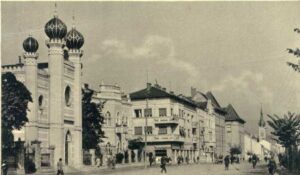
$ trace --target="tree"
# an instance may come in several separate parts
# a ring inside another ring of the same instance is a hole
[[[84,151],[85,150],[92,149],[96,149],[101,141],[102,140],[100,139],[104,137],[104,132],[102,131],[102,127],[104,118],[102,112],[101,112],[103,108],[104,103],[98,103],[92,102],[92,98],[94,91],[86,88],[82,90],[83,97],[82,95],[82,126],[83,130],[82,134],[83,142],[82,142]]]
[[[287,49],[290,54],[292,54],[298,58],[299,56],[300,58],[300,50],[299,48],[291,49],[289,48]],[[293,63],[289,62],[287,62],[288,66],[292,67],[294,70],[300,72],[300,65],[298,64]],[[300,29],[296,28],[295,27],[294,32],[300,33]]]
[[[288,112],[288,114],[281,117],[275,114],[272,116],[273,115],[268,115],[271,120],[266,122],[273,128],[273,132],[270,133],[275,136],[274,140],[275,140],[280,144],[286,148],[288,155],[288,168],[290,169],[294,169],[293,164],[295,156],[293,156],[294,154],[297,150],[297,145],[300,138],[300,116],[293,113]],[[293,162],[290,165],[289,162]]]
[[[230,154],[232,155],[236,155],[241,154],[241,147],[237,146],[234,146],[230,148]]]
[[[2,82],[1,86],[2,94],[2,102],[1,119],[2,125],[1,129],[2,137],[2,155],[6,155],[11,148],[12,150],[14,139],[12,132],[15,129],[20,130],[28,121],[27,114],[28,106],[28,102],[32,102],[31,94],[24,84],[16,79],[16,77],[10,72],[2,74]]]

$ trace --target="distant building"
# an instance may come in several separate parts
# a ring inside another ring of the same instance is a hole
[[[238,114],[234,108],[230,103],[226,108],[224,108],[226,111],[227,112],[225,117],[226,127],[226,143],[227,149],[226,147],[227,153],[230,153],[230,149],[233,147],[239,147],[241,148],[242,156],[244,153],[244,133],[245,135],[244,126],[245,122]]]
[[[102,138],[101,149],[102,153],[105,155],[109,153],[113,154],[120,153],[125,153],[128,149],[128,141],[131,137],[132,129],[130,126],[132,126],[132,121],[131,121],[133,114],[131,107],[132,106],[129,98],[123,93],[118,85],[109,85],[101,83],[98,89],[94,91],[93,100],[91,101],[98,103],[104,103],[104,106],[102,110],[102,113],[104,117],[104,124],[102,128],[105,134],[105,138]]]
[[[38,41],[31,36],[24,40],[23,45],[25,52],[23,56],[25,61],[19,60],[19,63],[11,65],[2,65],[2,73],[8,72],[12,72],[19,81],[23,82],[32,95],[33,102],[30,102],[28,106],[29,110],[27,116],[29,121],[21,131],[14,130],[15,141],[19,139],[25,142],[27,154],[35,157],[35,164],[38,170],[43,166],[55,168],[57,162],[61,157],[65,165],[77,168],[82,165],[82,129],[81,96],[82,52],[81,48],[84,43],[84,37],[73,27],[67,33],[67,27],[56,15],[47,22],[45,26],[45,32],[48,37],[46,40],[46,44],[48,52],[48,62],[38,63],[38,50],[39,46]]]
[[[249,155],[254,154],[255,154],[261,159],[262,159],[267,156],[268,157],[270,157],[272,153],[273,154],[277,154],[282,153],[284,152],[284,148],[276,142],[276,141],[266,134],[266,122],[264,121],[262,107],[260,113],[260,118],[258,124],[258,136],[245,132],[244,139],[244,154],[245,158],[249,157]]]
[[[214,96],[211,92],[207,92],[206,94],[200,92],[195,88],[191,87],[191,92],[192,100],[193,100],[202,107],[205,111],[206,115],[204,115],[204,119],[206,124],[204,130],[205,135],[205,139],[204,140],[207,152],[213,152],[215,157],[222,156],[226,155],[225,126],[225,116],[226,112],[220,105]]]
[[[263,115],[263,111],[261,107],[260,116],[259,122],[258,124],[259,128],[258,132],[259,132],[258,134],[259,140],[265,140],[267,138],[266,131],[266,122],[264,120]]]

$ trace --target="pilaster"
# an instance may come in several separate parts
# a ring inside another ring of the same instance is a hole
[[[74,96],[74,123],[75,131],[74,129],[74,134],[76,138],[74,141],[74,166],[78,168],[78,167],[82,166],[82,151],[83,153],[82,146],[82,93],[81,84],[82,84],[81,80],[82,72],[81,57],[83,52],[81,50],[77,49],[72,49],[70,50],[69,51],[69,59],[72,63],[73,61],[74,69],[74,90],[73,88]]]
[[[64,89],[63,85],[64,65],[63,49],[64,45],[64,41],[60,39],[52,39],[46,42],[48,48],[49,65],[50,83],[49,106],[49,111],[50,133],[49,131],[50,139],[50,145],[55,145],[54,156],[54,162],[58,162],[59,158],[64,158],[64,147],[65,149],[64,140],[64,132],[63,127],[64,121],[63,110],[65,105],[64,102]]]
[[[24,58],[25,79],[25,85],[30,92],[31,94],[32,100],[33,101],[28,103],[28,107],[27,116],[29,121],[26,125],[25,130],[25,139],[26,141],[30,141],[37,140],[38,138],[38,128],[37,124],[38,120],[38,105],[37,82],[37,62],[38,54],[33,52],[25,52],[23,56]]]

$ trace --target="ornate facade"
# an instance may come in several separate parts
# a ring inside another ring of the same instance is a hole
[[[38,50],[39,46],[38,41],[31,36],[24,40],[23,44],[24,52],[22,61],[20,57],[19,63],[11,65],[2,65],[2,73],[8,72],[12,72],[19,81],[23,82],[31,93],[33,102],[28,104],[29,110],[27,116],[29,121],[21,131],[14,131],[15,140],[22,140],[28,146],[38,143],[40,151],[35,151],[35,155],[40,152],[41,162],[36,162],[37,169],[44,166],[50,166],[55,167],[56,162],[61,158],[67,166],[78,168],[82,165],[82,127],[81,96],[82,52],[81,48],[84,43],[84,38],[74,27],[68,32],[67,27],[55,14],[54,17],[47,22],[44,29],[47,36],[46,43],[48,50],[48,62],[38,62]]]

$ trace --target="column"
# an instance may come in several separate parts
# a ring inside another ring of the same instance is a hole
[[[78,168],[82,165],[82,160],[83,162],[82,155],[82,144],[82,106],[81,102],[82,98],[81,83],[81,78],[82,72],[81,61],[82,51],[78,49],[73,49],[69,50],[69,60],[73,62],[74,64],[74,87],[73,92],[74,96],[74,100],[73,104],[74,108],[74,123],[75,127],[74,134],[76,139],[74,139],[74,166]]]
[[[64,163],[64,147],[65,149],[64,139],[65,139],[63,127],[64,121],[63,111],[65,106],[64,91],[65,88],[63,80],[64,74],[64,59],[63,54],[64,41],[61,39],[50,39],[47,43],[48,48],[49,66],[50,83],[49,92],[49,113],[50,127],[49,138],[50,136],[49,143],[51,145],[55,145],[54,154],[54,162],[58,162],[61,157]]]
[[[38,54],[34,52],[25,52],[23,56],[24,56],[25,62],[24,60],[25,78],[25,85],[30,92],[31,94],[32,100],[33,101],[28,103],[28,109],[30,110],[27,110],[28,123],[26,123],[25,132],[25,140],[28,141],[32,141],[38,139],[38,129],[37,124],[38,118],[38,107],[37,80],[37,62]]]
[[[53,145],[49,147],[50,157],[50,165],[53,169],[55,166],[54,155],[55,145],[54,147]]]
[[[89,152],[91,155],[91,165],[94,166],[95,164],[95,149],[90,149]]]
[[[34,162],[37,170],[39,170],[41,166],[41,150],[40,146],[41,142],[37,140],[33,141],[31,143],[35,151],[34,154],[35,152],[34,157]]]
[[[131,150],[128,150],[128,163],[131,163],[132,162],[131,155]]]

